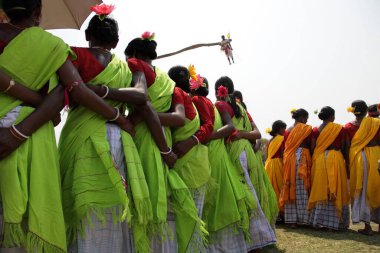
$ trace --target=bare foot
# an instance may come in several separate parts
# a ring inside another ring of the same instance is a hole
[[[371,236],[373,235],[373,233],[372,229],[364,228],[366,229],[360,229],[357,231],[361,234]]]

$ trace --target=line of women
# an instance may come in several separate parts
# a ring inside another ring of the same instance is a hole
[[[365,227],[357,232],[367,235],[374,235],[370,223],[372,222],[380,224],[380,131],[379,107],[377,104],[369,107],[363,100],[355,100],[347,110],[355,115],[355,119],[344,126],[334,123],[335,117],[335,110],[328,106],[322,108],[318,115],[322,122],[320,126],[312,128],[307,122],[309,116],[307,111],[303,109],[292,110],[292,117],[295,121],[291,127],[286,130],[286,124],[280,120],[274,122],[269,132],[272,137],[268,145],[268,157],[265,167],[276,194],[280,213],[279,219],[292,227],[300,225],[311,225],[317,228],[325,228],[331,230],[343,230],[348,228],[350,223],[350,205],[352,223],[364,223]]]
[[[118,45],[118,23],[108,16],[108,8],[94,8],[97,14],[90,21],[85,33],[89,46],[85,48],[70,47],[61,40],[38,27],[41,16],[41,0],[4,0],[1,5],[9,19],[9,23],[0,25],[0,189],[1,252],[8,252],[196,252],[253,252],[276,242],[274,226],[278,211],[275,193],[265,172],[261,157],[254,147],[261,134],[242,102],[235,101],[233,80],[225,76],[216,80],[215,89],[218,100],[214,105],[208,98],[208,80],[196,74],[194,68],[175,66],[166,73],[151,64],[157,56],[153,34],[146,33],[130,42],[125,51],[126,61],[120,59],[110,51]],[[60,111],[65,108],[69,112],[57,148],[53,127],[60,122]]]

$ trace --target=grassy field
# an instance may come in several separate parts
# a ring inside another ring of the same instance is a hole
[[[294,229],[288,228],[283,225],[277,226],[276,233],[278,238],[278,242],[275,246],[271,246],[264,249],[261,253],[312,253],[336,253],[340,252],[349,253],[366,253],[375,252],[380,253],[380,234],[376,234],[372,236],[367,236],[357,233],[358,229],[363,228],[363,224],[359,225],[352,225],[348,231],[342,232],[333,232],[317,230],[310,228],[298,228]],[[378,226],[373,225],[373,230],[378,231]]]

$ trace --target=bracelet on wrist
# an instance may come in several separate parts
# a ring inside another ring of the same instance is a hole
[[[12,78],[9,83],[9,86],[2,92],[7,93],[15,84],[15,82]]]
[[[17,138],[21,140],[28,139],[31,137],[29,136],[28,136],[22,133],[16,128],[14,124],[13,124],[10,129],[11,129],[11,133]]]
[[[120,108],[114,107],[116,110],[116,116],[112,119],[108,120],[111,122],[115,121],[120,117],[120,113],[119,109]]]
[[[101,86],[104,87],[106,90],[105,94],[102,96],[100,97],[103,99],[104,99],[108,96],[109,92],[109,87],[104,85]]]
[[[169,151],[165,152],[161,151],[159,152],[163,155],[167,155],[173,152],[172,151],[172,150],[169,146]]]
[[[193,135],[191,136],[196,139],[197,143],[198,146],[200,143],[200,142],[197,136]]]

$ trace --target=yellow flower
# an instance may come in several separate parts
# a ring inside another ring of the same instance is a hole
[[[292,114],[296,112],[297,110],[298,109],[294,108],[290,110],[292,111],[291,112]]]
[[[272,130],[271,128],[270,128],[268,128],[264,131],[268,134],[273,131]]]
[[[347,110],[347,112],[355,113],[355,108],[353,107],[348,107]]]
[[[195,67],[193,66],[195,65],[190,64],[188,68],[189,74],[192,79],[197,80],[197,76]]]

